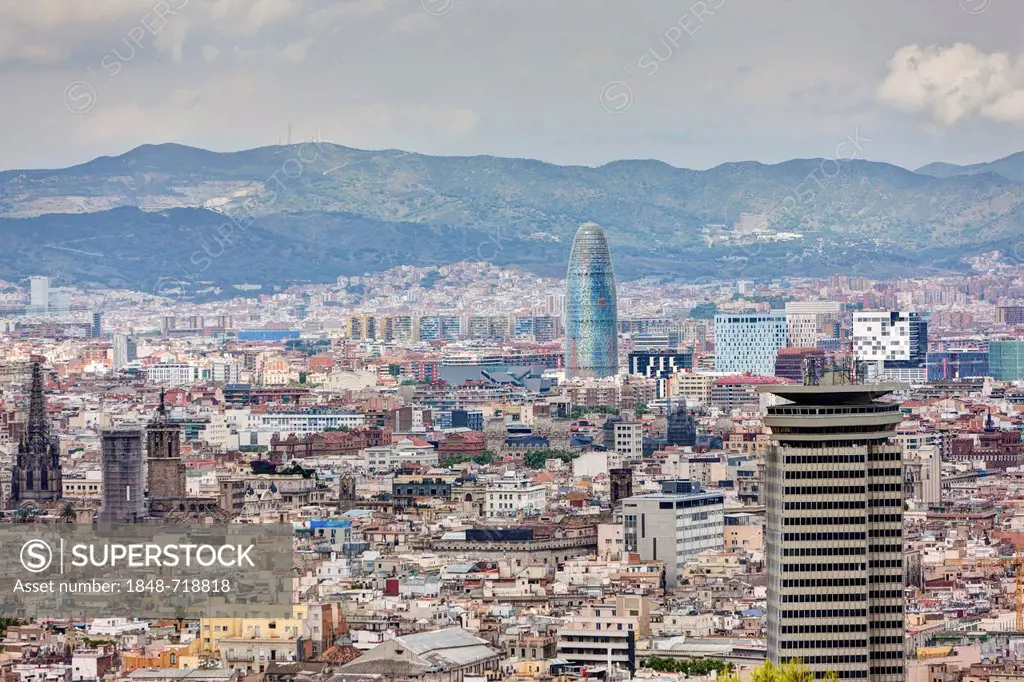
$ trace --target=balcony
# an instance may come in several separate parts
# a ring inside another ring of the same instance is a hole
[[[256,659],[256,655],[251,652],[237,652],[229,651],[224,654],[224,660],[229,663],[236,662],[254,662]]]

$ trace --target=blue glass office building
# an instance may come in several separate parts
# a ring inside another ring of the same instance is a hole
[[[989,354],[985,351],[944,351],[940,352],[928,352],[926,356],[927,377],[928,381],[935,381],[984,377],[989,376]]]
[[[604,232],[600,225],[590,222],[581,225],[576,232],[571,250],[567,274],[565,361],[567,377],[602,377],[613,376],[618,373],[617,317],[616,288],[610,252]]]

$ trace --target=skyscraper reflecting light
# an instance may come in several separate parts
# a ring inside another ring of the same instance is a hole
[[[579,227],[573,241],[567,273],[565,362],[567,377],[605,377],[617,374],[618,366],[616,287],[610,253],[603,229],[598,223],[586,222]]]

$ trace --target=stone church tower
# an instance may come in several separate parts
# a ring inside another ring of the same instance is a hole
[[[28,421],[25,435],[19,444],[11,474],[11,505],[15,506],[27,501],[45,503],[60,501],[62,497],[62,469],[58,439],[50,433],[43,390],[43,376],[40,362],[36,360],[32,363],[30,399]]]
[[[185,484],[185,467],[181,455],[181,425],[171,423],[165,405],[164,392],[161,391],[159,408],[147,427],[147,454],[149,503],[164,500],[181,500],[186,497]]]

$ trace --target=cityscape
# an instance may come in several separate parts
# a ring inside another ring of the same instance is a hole
[[[1023,80],[1009,27],[1024,11],[989,0],[953,0],[941,8],[909,0],[886,17],[860,17],[844,2],[707,0],[679,8],[658,0],[634,9],[599,0],[587,12],[525,0],[526,10],[464,0],[157,1],[55,0],[44,7],[0,9],[0,84],[28,85],[0,129],[0,237],[0,620],[0,682],[618,682],[623,680],[725,682],[1024,682],[1024,151]],[[26,146],[36,85],[71,70],[53,139],[36,151]],[[655,43],[619,69],[605,69],[635,30]],[[83,55],[124,21],[124,36],[90,62]],[[317,75],[326,63],[350,80],[340,96]],[[162,75],[172,96],[158,105],[144,77]],[[851,21],[844,35],[821,38],[837,16]],[[577,92],[597,72],[585,115]],[[273,145],[262,125],[284,117]],[[380,95],[394,81],[409,98]],[[437,98],[411,105],[423,85]]]

